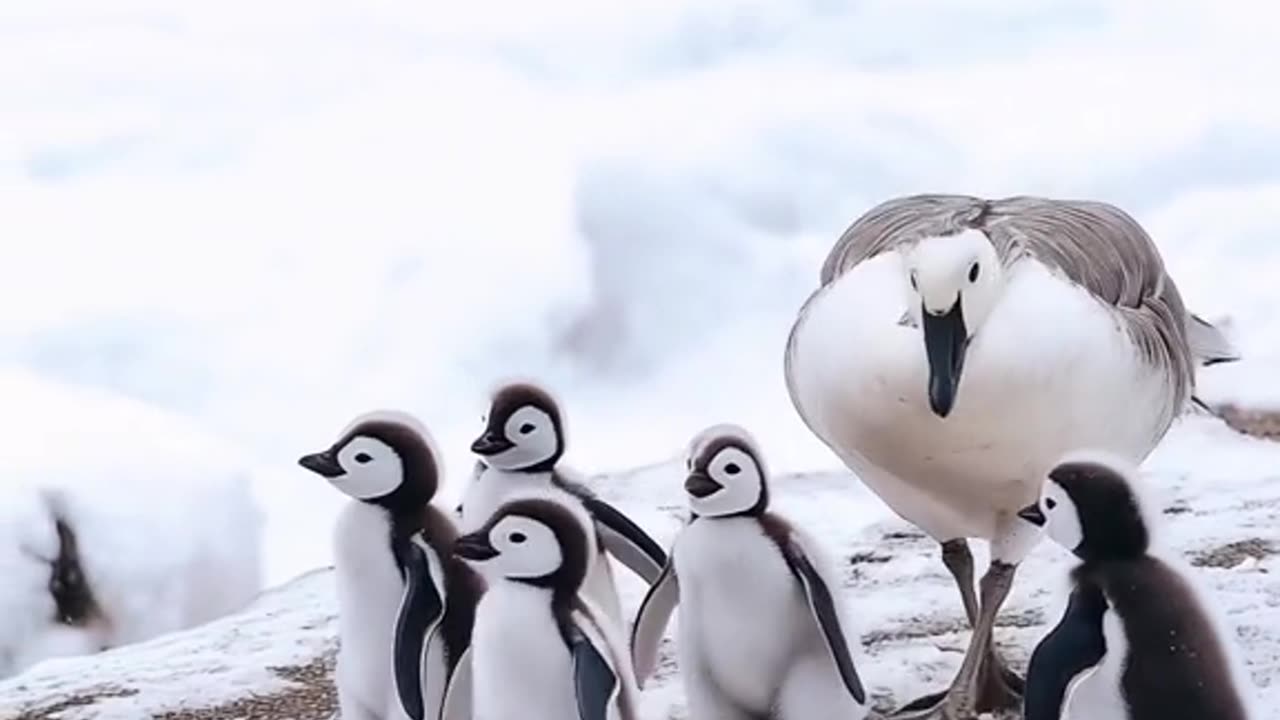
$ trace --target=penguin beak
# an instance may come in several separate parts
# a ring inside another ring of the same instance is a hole
[[[471,444],[471,449],[473,453],[483,456],[492,456],[514,447],[514,443],[496,431],[492,430],[488,430]]]
[[[1046,524],[1047,519],[1041,508],[1039,502],[1026,506],[1017,513],[1018,517],[1038,527],[1042,527]]]
[[[964,321],[960,298],[959,297],[948,311],[938,316],[922,307],[923,332],[929,369],[928,393],[931,409],[941,418],[946,418],[953,409],[962,372],[968,341],[967,329]]]
[[[331,479],[343,476],[345,472],[338,462],[335,455],[330,451],[323,451],[302,456],[298,461],[299,465],[326,478]]]
[[[465,560],[482,561],[492,559],[501,553],[490,543],[487,533],[481,532],[476,532],[459,537],[455,542],[453,548],[454,555]]]
[[[696,471],[689,474],[684,485],[688,494],[695,498],[706,498],[724,487],[720,484],[701,471]]]

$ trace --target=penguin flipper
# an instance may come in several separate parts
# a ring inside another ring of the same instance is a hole
[[[441,720],[470,720],[472,713],[471,701],[472,693],[472,657],[471,648],[469,645],[460,656],[447,685],[442,705]]]
[[[613,506],[595,496],[580,497],[584,506],[593,518],[600,533],[602,544],[605,550],[650,584],[656,581],[667,562],[667,555],[660,545],[640,527]]]
[[[800,581],[811,611],[824,637],[842,680],[853,699],[860,705],[867,704],[867,693],[858,673],[842,627],[833,596],[827,584],[812,562],[797,538],[793,536],[785,545],[783,554],[791,570]]]
[[[678,580],[672,559],[667,561],[658,577],[650,587],[639,608],[632,628],[631,641],[631,654],[637,685],[643,688],[644,682],[656,667],[658,650],[664,631],[679,600]]]
[[[445,603],[441,566],[434,550],[416,534],[410,541],[403,557],[406,573],[406,582],[395,624],[393,647],[393,679],[400,704],[411,720],[425,720],[423,684],[422,680],[425,657],[435,651],[442,651],[436,632],[443,618]],[[442,578],[439,585],[436,578]]]
[[[1098,664],[1106,653],[1106,644],[1103,632],[1103,619],[1108,606],[1105,596],[1097,585],[1087,581],[1080,581],[1071,593],[1067,608],[1058,624],[1041,640],[1032,653],[1027,672],[1024,699],[1024,720],[1059,720],[1070,685],[1081,673]]]
[[[575,691],[579,720],[610,720],[609,710],[620,691],[620,680],[609,660],[609,648],[598,646],[593,633],[579,623],[574,624],[570,641]]]

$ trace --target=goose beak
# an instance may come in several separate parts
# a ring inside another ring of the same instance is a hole
[[[931,410],[941,418],[946,418],[954,407],[968,343],[968,337],[959,297],[949,310],[942,314],[934,314],[923,308],[922,317],[924,338],[929,369],[928,391]]]

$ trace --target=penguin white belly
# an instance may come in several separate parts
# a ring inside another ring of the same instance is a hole
[[[1114,610],[1108,609],[1103,618],[1103,633],[1106,644],[1106,652],[1099,664],[1076,680],[1064,704],[1064,717],[1068,720],[1128,720],[1129,714],[1121,690],[1121,684],[1125,660],[1128,654],[1128,645],[1121,620]]]
[[[681,593],[678,629],[681,659],[702,664],[700,676],[715,686],[714,690],[740,709],[763,714],[772,708],[784,679],[800,653],[817,638],[803,595],[775,544],[765,534],[757,521],[749,518],[697,519],[683,532],[673,555]]]
[[[360,502],[351,502],[340,512],[335,529],[335,578],[337,587],[339,646],[335,672],[343,720],[396,720],[406,717],[399,705],[392,682],[392,652],[394,627],[403,590],[403,582],[390,548],[390,525],[383,510]]]
[[[577,720],[578,714],[571,667],[571,656],[552,614],[549,591],[508,582],[503,582],[489,588],[478,604],[472,643],[473,720]]]

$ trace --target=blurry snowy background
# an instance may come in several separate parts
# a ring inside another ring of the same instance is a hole
[[[294,464],[300,454],[326,446],[351,416],[374,406],[398,406],[424,418],[445,450],[455,498],[491,384],[507,374],[537,375],[559,390],[569,407],[570,461],[588,473],[629,468],[670,458],[703,424],[732,419],[755,430],[781,470],[833,469],[840,465],[798,422],[782,382],[782,351],[791,318],[814,285],[827,247],[856,216],[889,196],[930,191],[1104,199],[1130,211],[1155,237],[1190,306],[1227,327],[1247,359],[1202,373],[1204,397],[1260,405],[1279,401],[1280,119],[1278,11],[1258,3],[941,0],[675,0],[448,3],[423,0],[218,2],[44,0],[0,3],[0,359],[19,384],[57,382],[84,389],[82,410],[32,422],[92,427],[124,423],[111,403],[142,404],[227,452],[191,455],[193,473],[235,457],[264,511],[265,585],[329,562],[329,523],[340,497]],[[56,456],[82,484],[110,484],[91,452],[43,438],[37,427],[22,435],[23,457]],[[161,420],[120,436],[121,454],[141,462],[170,441]],[[0,398],[8,428],[21,426],[44,390]],[[13,437],[0,437],[0,469],[12,467]],[[139,507],[164,500],[125,481]],[[35,477],[4,469],[0,490]],[[155,482],[186,482],[170,463]]]

